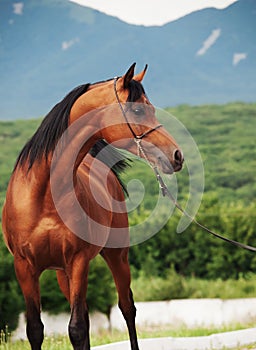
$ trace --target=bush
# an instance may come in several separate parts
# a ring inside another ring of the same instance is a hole
[[[256,255],[249,251],[236,247],[213,236],[200,228],[196,225],[192,224],[181,234],[176,233],[177,224],[180,218],[180,214],[176,212],[158,234],[138,246],[131,247],[130,256],[130,260],[136,275],[136,271],[142,270],[149,276],[164,276],[170,265],[172,265],[177,273],[187,277],[193,276],[204,279],[237,279],[242,275],[256,271]],[[241,202],[233,203],[220,203],[212,193],[205,193],[198,215],[198,221],[215,231],[227,237],[240,242],[251,245],[256,247],[256,238],[254,234],[256,225],[256,204],[245,205]],[[143,211],[141,215],[143,219]]]
[[[135,301],[154,301],[178,299],[193,298],[219,298],[224,299],[247,298],[253,298],[256,294],[255,274],[250,274],[245,277],[240,276],[238,280],[229,279],[225,281],[220,279],[212,280],[201,279],[193,277],[187,278],[179,275],[171,268],[165,278],[153,276],[149,277],[142,274],[132,282],[132,286]]]
[[[164,278],[153,276],[148,276],[141,272],[140,276],[132,282],[132,287],[134,295],[136,301],[151,301],[166,300],[186,298],[187,297],[184,283],[185,279],[181,276],[175,272],[173,268],[170,268],[166,277]]]

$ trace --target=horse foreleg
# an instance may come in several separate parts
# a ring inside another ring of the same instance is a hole
[[[70,293],[71,318],[69,324],[69,334],[70,340],[73,346],[74,350],[90,350],[89,331],[89,318],[88,311],[86,303],[86,291],[87,287],[88,277],[89,262],[84,262],[83,259],[75,259],[75,261],[73,264],[71,273],[69,277]]]
[[[67,275],[65,271],[63,270],[57,270],[56,273],[58,283],[61,290],[64,295],[69,302],[70,302],[70,295],[69,280]]]
[[[128,248],[120,249],[104,248],[101,253],[101,254],[106,261],[112,273],[116,286],[118,294],[119,300],[119,307],[121,311],[126,322],[129,334],[131,346],[131,350],[139,350],[136,330],[135,323],[136,310],[133,299],[132,292],[130,288],[131,278],[130,273],[130,269],[128,261]]]
[[[39,279],[39,275],[32,266],[28,263],[26,259],[19,257],[15,257],[14,260],[15,269],[17,278],[24,296],[25,301],[26,305],[26,310],[27,328],[26,326],[27,336],[32,350],[41,350],[41,346],[43,341],[44,336],[43,331],[44,327],[40,317],[40,302]]]

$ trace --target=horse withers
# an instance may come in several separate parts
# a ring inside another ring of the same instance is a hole
[[[181,169],[183,160],[182,154],[177,144],[156,118],[154,108],[147,98],[141,82],[147,69],[134,76],[134,63],[123,76],[98,83],[81,85],[73,90],[48,113],[35,133],[22,150],[16,162],[7,190],[2,219],[4,238],[7,246],[14,257],[14,264],[17,278],[23,293],[26,304],[27,334],[32,350],[40,350],[43,340],[43,326],[40,316],[40,301],[39,278],[44,269],[56,269],[59,287],[69,302],[71,309],[71,316],[69,324],[69,336],[74,350],[90,350],[88,313],[86,297],[89,263],[97,254],[101,254],[106,261],[113,275],[119,298],[119,306],[127,324],[132,350],[138,350],[138,345],[135,324],[135,316],[136,312],[130,287],[131,280],[128,259],[129,242],[128,221],[123,188],[114,170],[89,152],[99,142],[104,142],[137,154],[138,143],[149,161],[164,172],[170,174]],[[106,154],[111,151],[106,147]]]

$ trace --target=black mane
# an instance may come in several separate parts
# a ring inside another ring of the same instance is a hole
[[[128,196],[128,193],[127,188],[123,181],[121,180],[120,175],[131,163],[132,161],[115,148],[107,143],[105,140],[100,140],[96,142],[96,143],[91,149],[89,152],[92,156],[96,158],[108,166],[113,172],[118,179],[119,183],[120,183],[125,194]],[[105,147],[108,146],[107,148]]]
[[[64,97],[64,99],[53,107],[52,110],[48,113],[35,133],[30,140],[29,140],[21,151],[16,162],[15,168],[19,165],[23,165],[28,159],[29,163],[28,170],[31,168],[36,160],[42,160],[43,156],[47,159],[50,152],[54,150],[57,143],[60,138],[68,126],[69,121],[69,117],[70,111],[75,101],[83,94],[87,91],[90,84],[86,84],[77,87]]]
[[[23,165],[28,159],[28,172],[31,168],[36,160],[42,160],[43,156],[46,160],[49,155],[55,148],[60,138],[68,127],[70,111],[74,103],[82,94],[86,93],[90,85],[91,84],[85,84],[77,87],[65,96],[64,99],[54,106],[50,112],[45,117],[35,133],[29,141],[25,145],[18,156],[14,170],[19,165]],[[100,151],[99,159],[107,165],[111,167],[113,171],[119,180],[125,192],[126,192],[125,186],[120,179],[119,174],[125,169],[129,162],[125,160],[115,148],[109,146],[106,150],[102,150],[108,145],[105,141],[101,140],[94,145],[90,152],[95,157]],[[129,102],[133,102],[139,99],[145,92],[143,87],[139,82],[132,80],[129,84],[129,93],[127,101]]]

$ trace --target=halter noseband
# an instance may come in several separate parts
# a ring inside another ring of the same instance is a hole
[[[136,134],[132,128],[131,124],[129,122],[128,118],[127,118],[125,110],[124,110],[121,102],[118,95],[116,85],[118,78],[114,78],[114,89],[116,98],[122,113],[125,120],[133,136],[135,142],[137,146],[137,152],[138,156],[142,155],[149,163],[151,165],[140,143],[143,138],[147,136],[154,131],[163,126],[160,124],[153,128],[146,131],[140,135],[136,135]]]

